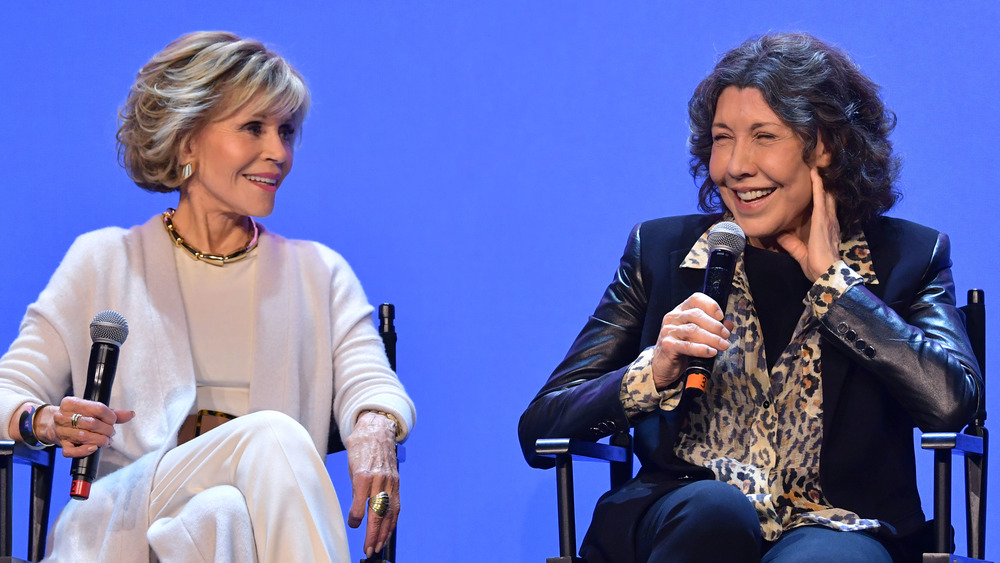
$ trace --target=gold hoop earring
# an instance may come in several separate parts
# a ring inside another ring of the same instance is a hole
[[[192,176],[194,169],[193,163],[188,163],[183,165],[181,171],[181,180],[187,180]]]

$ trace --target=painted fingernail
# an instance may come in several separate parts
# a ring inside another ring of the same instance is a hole
[[[90,445],[87,447],[87,451],[91,453],[95,452],[98,448],[96,445]]]
[[[377,552],[381,552],[381,551],[383,547],[383,543],[379,543],[376,547],[374,551]]]
[[[367,558],[369,558],[372,556],[373,552],[372,548],[369,547],[365,552]]]

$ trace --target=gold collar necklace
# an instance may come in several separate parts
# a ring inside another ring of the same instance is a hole
[[[224,256],[203,253],[186,242],[176,230],[173,224],[172,219],[175,209],[169,208],[162,215],[163,224],[176,246],[184,249],[196,260],[202,261],[220,267],[246,258],[249,254],[258,244],[259,229],[253,218],[248,216],[252,230],[251,234],[245,247],[231,254]]]

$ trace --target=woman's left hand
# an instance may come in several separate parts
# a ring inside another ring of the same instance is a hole
[[[825,190],[818,169],[814,167],[810,172],[812,183],[813,203],[808,244],[802,241],[792,233],[787,232],[777,236],[777,241],[800,265],[806,277],[814,282],[832,266],[839,259],[840,239],[841,235],[836,210],[836,200],[833,194]]]
[[[348,517],[348,524],[353,528],[357,528],[364,518],[367,507],[368,519],[364,549],[367,558],[381,549],[396,525],[400,508],[399,483],[396,455],[396,423],[387,417],[373,412],[366,412],[359,417],[352,432],[346,441],[353,492],[353,500]],[[388,510],[381,517],[369,508],[369,499],[384,491],[389,495]]]

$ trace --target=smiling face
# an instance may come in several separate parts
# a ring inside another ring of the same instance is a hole
[[[708,173],[719,189],[723,202],[748,237],[748,242],[757,247],[779,249],[773,238],[784,232],[791,232],[804,242],[808,242],[812,202],[812,184],[809,171],[815,166],[828,166],[829,156],[820,139],[808,163],[803,160],[804,143],[791,128],[782,121],[768,105],[758,89],[729,86],[718,97],[712,129],[713,141]]]
[[[260,217],[268,216],[273,210],[276,190],[292,168],[295,130],[291,116],[277,116],[268,114],[251,102],[232,114],[209,123],[189,140],[181,154],[181,163],[194,163],[194,173],[183,188],[188,199],[204,214],[218,213]]]

